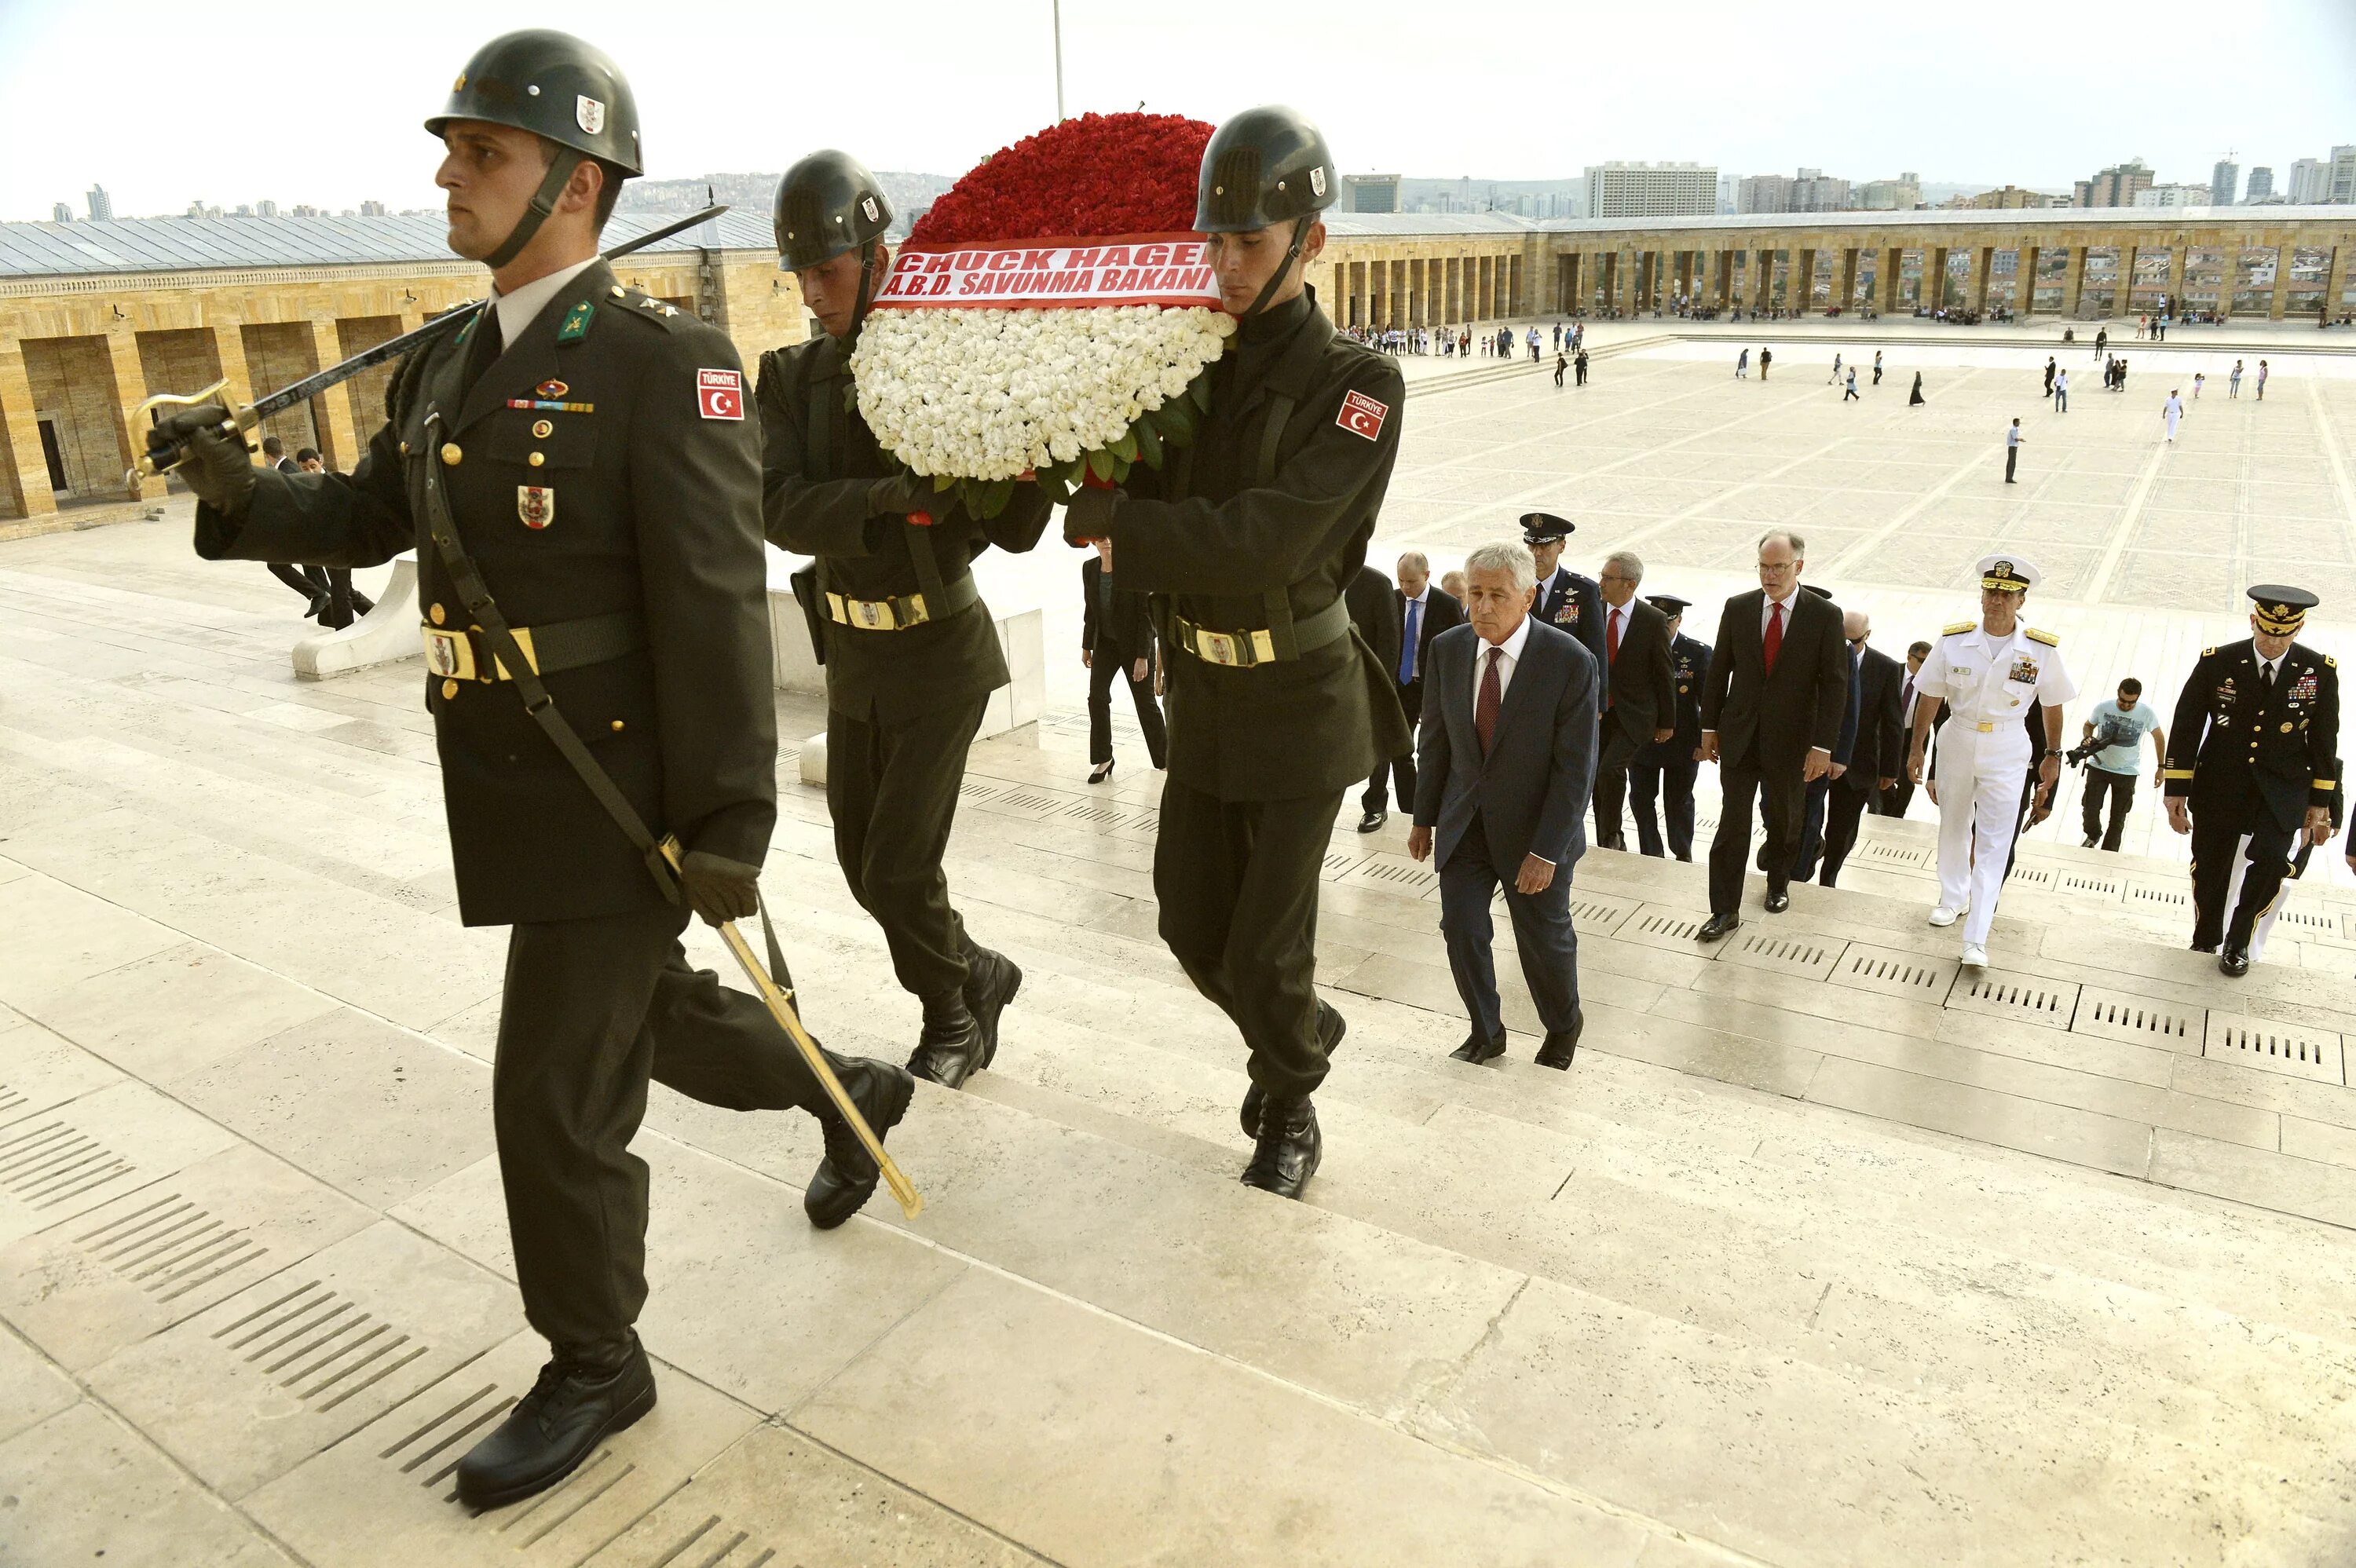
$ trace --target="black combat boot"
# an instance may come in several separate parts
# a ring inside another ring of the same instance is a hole
[[[477,1509],[500,1507],[542,1491],[570,1475],[608,1436],[630,1425],[654,1407],[657,1392],[648,1361],[634,1332],[617,1340],[557,1347],[531,1389],[509,1412],[503,1422],[464,1456],[456,1469],[456,1487],[461,1501]]]
[[[906,1066],[914,1076],[956,1090],[985,1060],[985,1042],[980,1027],[961,992],[952,992],[925,1001],[925,1020],[918,1043]]]
[[[1311,1098],[1305,1096],[1296,1099],[1271,1098],[1265,1105],[1262,1127],[1254,1154],[1240,1179],[1244,1184],[1297,1200],[1319,1166],[1323,1141]]]
[[[968,952],[969,976],[963,990],[965,1002],[981,1029],[982,1047],[978,1067],[987,1068],[992,1063],[999,1041],[1000,1015],[1018,992],[1023,976],[1021,969],[1007,955],[969,944]]]
[[[1318,1002],[1317,1025],[1321,1044],[1328,1061],[1346,1033],[1346,1019],[1321,997]],[[1239,1113],[1239,1120],[1244,1136],[1255,1139],[1258,1138],[1264,1093],[1257,1083],[1248,1087]]]
[[[880,1171],[846,1120],[830,1109],[819,1115],[826,1153],[805,1190],[804,1211],[814,1227],[823,1230],[840,1226],[864,1205],[878,1183]],[[857,1059],[843,1063],[837,1075],[880,1142],[903,1117],[913,1097],[914,1079],[908,1072],[882,1061]]]

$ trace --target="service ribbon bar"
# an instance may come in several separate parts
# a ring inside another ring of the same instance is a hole
[[[1108,240],[1049,240],[1012,243],[968,242],[937,246],[903,245],[873,303],[879,308],[1055,308],[1141,305],[1218,308],[1221,299],[1199,234],[1181,233],[1120,237]]]

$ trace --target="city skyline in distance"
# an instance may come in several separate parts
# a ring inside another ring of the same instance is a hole
[[[1990,184],[2062,191],[2097,168],[2141,155],[2165,182],[2201,183],[2221,156],[2277,171],[2356,137],[2356,8],[2340,0],[2248,0],[2193,72],[2120,73],[2136,42],[2107,51],[2062,45],[2080,18],[2116,13],[2063,0],[2035,31],[1957,29],[1937,17],[1884,16],[1869,46],[1761,34],[1741,5],[1709,0],[1665,34],[1652,17],[1587,16],[1565,37],[1558,8],[1510,0],[1465,0],[1436,39],[1425,13],[1394,0],[1364,0],[1344,34],[1323,16],[1263,13],[1231,37],[1193,16],[1163,17],[1099,0],[1064,0],[1066,111],[1147,109],[1216,120],[1255,102],[1290,101],[1321,122],[1344,173],[1477,169],[1476,182],[1571,182],[1589,164],[1700,161],[1735,176],[1817,167],[1858,182],[1915,168],[1933,185],[1965,172]],[[123,215],[181,213],[198,196],[229,210],[265,199],[338,212],[375,198],[394,211],[437,208],[434,146],[420,126],[473,47],[509,27],[546,24],[546,13],[505,0],[472,8],[466,36],[389,32],[380,10],[331,3],[304,16],[281,68],[249,37],[194,37],[112,59],[105,102],[155,105],[140,116],[91,110],[83,61],[91,0],[0,9],[0,125],[15,153],[0,171],[0,218],[39,220],[99,183]],[[576,0],[563,25],[613,53],[638,91],[651,177],[698,178],[705,170],[780,168],[816,145],[846,145],[873,165],[955,176],[1055,114],[1047,0],[905,0],[898,6],[796,16],[724,0],[700,13],[693,38],[649,34],[639,8]],[[2140,37],[2206,37],[2214,5],[2153,0],[2136,12]],[[173,123],[229,130],[158,139],[157,114]],[[786,61],[795,66],[790,94],[767,87]]]

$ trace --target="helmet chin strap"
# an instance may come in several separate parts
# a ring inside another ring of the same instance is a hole
[[[1285,256],[1252,304],[1239,319],[1248,319],[1260,314],[1269,306],[1271,297],[1287,277],[1295,260],[1300,256],[1309,231],[1316,219],[1313,211],[1296,219],[1291,240]]]
[[[501,244],[483,261],[485,265],[495,272],[513,261],[529,243],[553,210],[574,170],[584,159],[583,153],[557,144],[550,166],[525,212]]]
[[[851,325],[845,338],[846,343],[855,345],[873,304],[874,286],[874,265],[875,241],[870,240],[862,244],[860,283]]]

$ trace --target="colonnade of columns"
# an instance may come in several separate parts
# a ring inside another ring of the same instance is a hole
[[[1870,307],[1885,314],[1914,309],[1962,308],[1984,315],[1990,307],[1999,256],[2010,253],[2014,262],[2009,288],[1999,302],[2018,315],[2030,315],[2038,288],[2059,289],[2058,314],[2074,317],[2090,303],[2120,315],[2185,308],[2188,274],[2194,252],[2221,258],[2214,314],[2233,316],[2247,259],[2272,251],[2275,267],[2263,314],[2273,322],[2288,318],[2295,286],[2294,254],[2306,247],[2170,246],[2164,282],[2136,276],[2157,249],[2124,241],[2113,247],[2064,246],[2059,279],[2038,277],[2054,249],[2024,242],[2014,247],[1873,246],[1668,251],[1643,248],[1565,251],[1556,257],[1556,309],[1629,315],[1667,308],[1680,296],[1705,309],[1781,310],[1790,315]],[[2344,300],[2356,246],[2332,246],[2319,296],[2335,316],[2346,308]],[[2089,277],[2089,260],[2106,248],[2115,252],[2115,269],[2106,283]],[[2302,292],[2319,292],[2311,279]]]
[[[1515,253],[1474,253],[1460,255],[1333,260],[1324,279],[1317,279],[1322,301],[1336,325],[1376,330],[1459,325],[1530,315],[1540,309],[1525,256]]]

